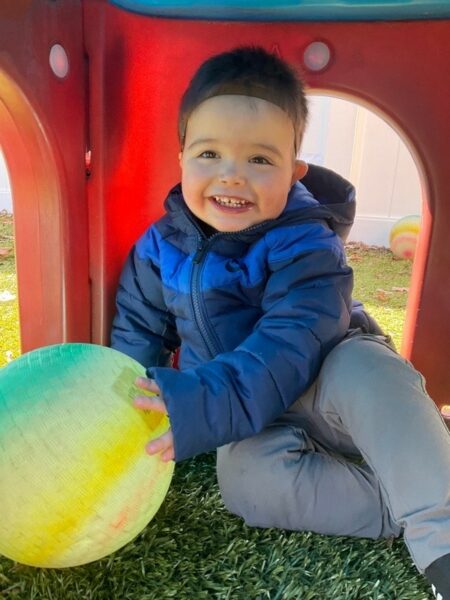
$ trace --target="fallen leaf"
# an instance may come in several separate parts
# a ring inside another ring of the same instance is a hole
[[[377,289],[375,293],[375,295],[376,299],[382,302],[388,301],[393,292],[382,289]]]

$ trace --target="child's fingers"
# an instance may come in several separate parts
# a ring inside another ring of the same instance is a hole
[[[146,452],[151,455],[161,452],[162,453],[161,458],[165,461],[170,460],[174,458],[173,437],[171,430],[170,429],[161,436],[149,442],[146,446]]]
[[[175,459],[174,448],[172,447],[162,453],[161,458],[164,462],[167,462]]]
[[[146,452],[151,455],[161,453],[161,460],[167,462],[174,459],[173,435],[170,428],[166,433],[150,442],[146,446]],[[167,414],[167,408],[161,396],[156,394],[155,396],[136,396],[133,401],[134,406],[139,409],[148,410],[153,410],[162,413]],[[142,389],[160,394],[159,388],[153,380],[141,377],[136,379],[135,384]]]
[[[167,414],[167,409],[165,404],[163,400],[158,396],[136,396],[133,401],[134,407],[145,410],[152,410],[166,414]]]
[[[147,378],[143,377],[138,377],[135,381],[135,385],[140,388],[152,392],[159,394],[160,394],[160,390],[158,386],[154,380],[152,379]]]

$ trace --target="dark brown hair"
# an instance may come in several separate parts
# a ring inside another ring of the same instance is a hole
[[[194,75],[182,98],[179,112],[178,131],[181,146],[183,149],[188,119],[193,112],[202,102],[212,97],[222,95],[241,95],[264,99],[278,106],[288,114],[294,126],[296,151],[298,151],[308,114],[307,103],[303,83],[293,67],[275,55],[260,47],[245,46],[210,57],[202,64]]]

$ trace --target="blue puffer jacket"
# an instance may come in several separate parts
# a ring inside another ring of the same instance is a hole
[[[326,169],[311,166],[306,178],[292,187],[285,210],[280,217],[236,233],[216,233],[207,238],[186,205],[179,186],[172,190],[165,203],[166,215],[146,231],[133,248],[122,273],[117,298],[117,313],[113,323],[112,346],[134,358],[148,368],[148,375],[157,381],[167,406],[174,436],[175,454],[177,461],[257,433],[284,412],[313,381],[325,356],[345,335],[349,329],[352,309],[352,272],[346,262],[341,236],[346,235],[354,217],[354,189],[348,182]],[[354,314],[355,326],[364,326],[365,316],[360,307]],[[171,368],[173,353],[179,348],[179,370]]]

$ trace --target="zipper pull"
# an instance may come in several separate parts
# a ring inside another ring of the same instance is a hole
[[[193,258],[193,263],[194,263],[198,264],[201,260],[207,249],[208,245],[207,240],[203,238],[200,238],[198,244],[197,249]]]

